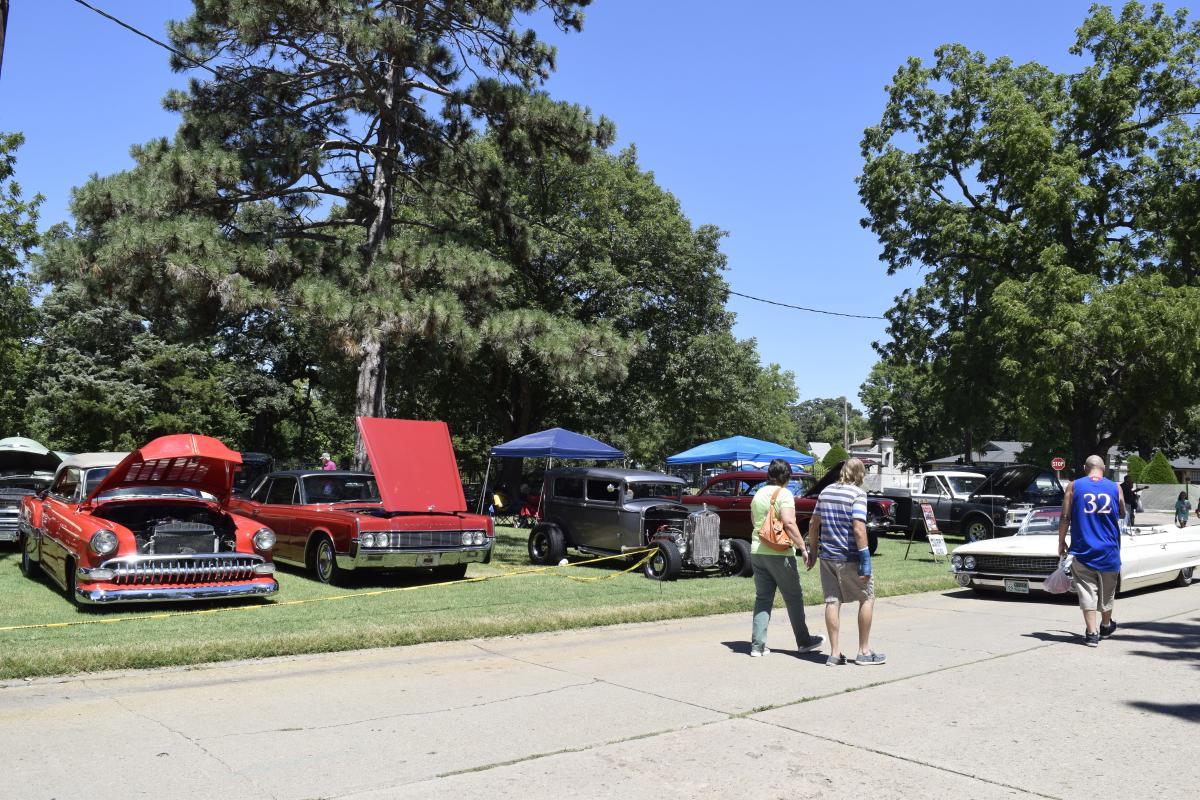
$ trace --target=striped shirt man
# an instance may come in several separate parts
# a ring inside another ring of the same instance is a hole
[[[859,520],[865,524],[867,517],[867,493],[859,486],[847,483],[834,483],[824,489],[819,496],[815,512],[821,517],[819,555],[821,559],[840,561],[859,561],[858,549],[853,530],[853,520]]]

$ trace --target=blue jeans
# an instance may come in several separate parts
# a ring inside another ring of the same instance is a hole
[[[796,640],[798,648],[808,645],[812,638],[806,625],[802,593],[796,556],[752,555],[751,560],[756,591],[752,627],[751,649],[760,650],[764,648],[772,608],[777,590],[782,594]]]

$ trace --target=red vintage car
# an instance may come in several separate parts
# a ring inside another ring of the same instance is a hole
[[[374,472],[306,470],[276,471],[261,479],[247,499],[234,499],[232,508],[272,528],[278,537],[275,560],[307,569],[320,582],[335,583],[349,570],[432,568],[435,574],[446,579],[462,579],[469,563],[491,561],[494,531],[490,517],[468,513],[450,436],[446,423],[359,417],[358,423]]]
[[[722,536],[749,539],[751,535],[750,504],[754,494],[768,476],[766,471],[736,471],[718,474],[709,479],[697,495],[684,495],[682,501],[689,505],[706,505],[720,515]],[[788,488],[794,493],[798,526],[803,534],[807,532],[808,522],[814,512],[820,492],[834,481],[840,473],[841,463],[831,468],[819,482],[808,473],[795,473]],[[876,553],[879,532],[903,529],[895,524],[895,501],[869,493],[867,527],[870,552]]]
[[[270,529],[228,510],[234,472],[240,456],[213,437],[183,434],[161,437],[120,459],[120,454],[81,454],[62,462],[48,491],[23,499],[20,518],[21,569],[32,578],[39,569],[59,585],[73,602],[86,605],[142,601],[191,600],[270,595],[278,590],[271,553],[276,537]]]

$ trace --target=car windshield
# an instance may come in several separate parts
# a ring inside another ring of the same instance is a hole
[[[785,487],[796,496],[800,496],[806,493],[812,484],[812,479],[807,477],[803,478],[794,476]],[[760,481],[751,487],[746,494],[751,495],[756,494],[758,490],[768,485],[767,481]]]
[[[963,495],[968,495],[975,491],[982,483],[985,478],[979,477],[973,477],[951,476],[947,478],[953,493]]]
[[[682,485],[678,483],[664,482],[628,482],[626,500],[654,498],[665,498],[679,500],[682,494]]]
[[[303,478],[305,497],[309,503],[368,502],[377,502],[381,500],[377,484],[374,478],[368,475],[312,475]]]
[[[85,475],[86,489],[84,495],[89,496],[93,493],[99,484],[111,471],[113,467],[99,467],[87,471]]]
[[[1026,517],[1019,530],[1017,535],[1057,535],[1062,511],[1060,507],[1044,507],[1030,512]]]

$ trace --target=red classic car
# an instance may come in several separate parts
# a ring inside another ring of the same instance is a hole
[[[753,495],[767,478],[766,471],[737,471],[718,474],[709,479],[702,490],[697,495],[684,495],[682,501],[689,505],[707,505],[720,515],[722,536],[749,539],[752,532],[749,511]],[[814,512],[820,492],[838,478],[841,467],[840,463],[831,468],[819,482],[808,473],[795,473],[788,488],[794,493],[798,525],[802,533],[807,533],[808,522]],[[881,531],[900,530],[894,521],[895,501],[869,493],[867,527],[870,550],[873,554],[877,550],[878,535]]]
[[[358,423],[374,472],[306,470],[273,472],[261,479],[247,499],[234,499],[232,508],[271,527],[278,537],[275,560],[308,569],[321,583],[336,583],[348,570],[432,568],[435,574],[447,579],[464,578],[468,563],[491,561],[494,531],[490,517],[468,513],[448,428],[445,423],[359,417]]]
[[[21,569],[31,578],[40,569],[59,585],[73,602],[90,605],[137,601],[190,600],[268,595],[278,590],[271,553],[276,537],[270,529],[228,511],[233,475],[241,457],[218,440],[203,436],[185,434],[160,437],[131,454],[83,454],[65,459],[46,493],[23,498],[20,517]]]

